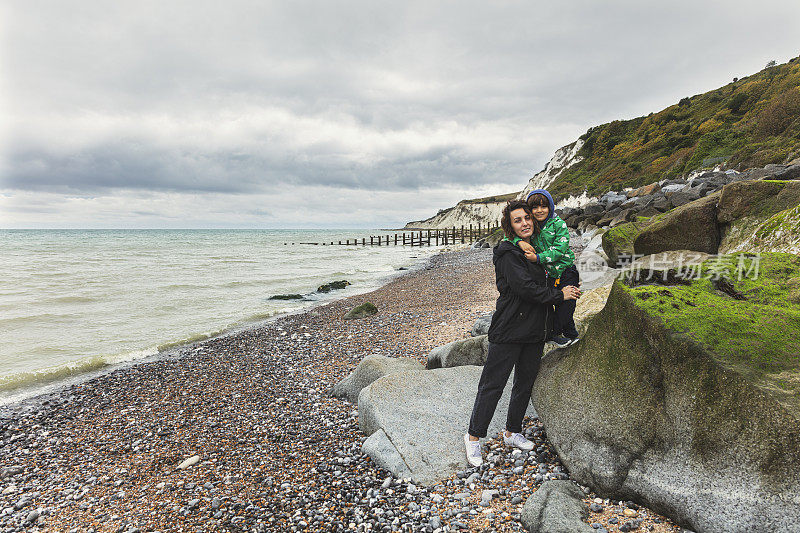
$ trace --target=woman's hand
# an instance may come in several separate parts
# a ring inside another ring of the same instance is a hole
[[[562,289],[562,293],[564,297],[564,300],[576,300],[580,297],[581,293],[580,289],[574,286],[570,285],[571,286],[566,286]]]
[[[532,245],[525,241],[519,241],[517,244],[524,253],[527,259],[533,262],[538,262],[538,256],[535,251]]]
[[[529,243],[523,240],[519,240],[517,244],[526,254],[530,252],[534,252],[534,250],[533,246]]]

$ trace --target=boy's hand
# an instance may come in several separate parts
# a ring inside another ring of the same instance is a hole
[[[529,260],[533,262],[538,262],[538,255],[534,252],[536,251],[531,251],[529,252],[525,252],[525,257]]]

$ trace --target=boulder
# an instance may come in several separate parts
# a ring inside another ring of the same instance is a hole
[[[737,219],[749,216],[767,216],[800,204],[800,181],[778,181],[752,180],[736,182],[726,185],[723,189],[719,200],[718,213],[718,223],[727,225]]]
[[[579,214],[583,211],[579,208],[565,207],[566,208],[555,209],[559,217],[565,220],[570,217]]]
[[[673,194],[669,197],[670,202],[674,207],[678,207],[684,205],[701,197],[700,190],[695,188],[685,191],[677,192]]]
[[[755,252],[776,251],[792,253],[800,253],[800,208],[800,181],[744,181],[731,183],[723,189],[719,208],[718,219],[721,223],[722,237],[719,249],[722,253],[741,251]]]
[[[470,334],[474,337],[488,334],[488,330],[491,324],[492,314],[491,314],[480,317],[476,321],[472,327]]]
[[[745,217],[735,221],[727,227],[719,249],[720,253],[745,252],[780,252],[800,254],[800,205],[799,205],[766,217]]]
[[[601,227],[605,227],[609,226],[614,219],[614,215],[606,214],[596,222],[597,225]]]
[[[720,192],[699,199],[677,208],[659,217],[640,232],[633,241],[633,247],[636,254],[647,255],[672,250],[680,250],[684,249],[704,252],[712,254],[716,253],[719,245],[720,235],[716,217],[716,205],[720,196]]]
[[[593,318],[581,342],[568,350],[558,350],[545,357],[531,396],[550,440],[574,480],[609,498],[637,501],[690,529],[710,533],[741,533],[755,531],[794,531],[800,523],[800,371],[796,339],[800,337],[800,304],[788,298],[795,280],[800,280],[800,257],[789,254],[761,254],[759,276],[735,277],[738,256],[722,256],[704,263],[705,273],[731,271],[727,284],[706,279],[679,280],[668,286],[641,278],[630,285],[616,280],[605,308]]]
[[[634,203],[637,209],[642,209],[652,205],[655,199],[655,196],[641,196],[634,199]]]
[[[384,376],[362,390],[358,399],[359,427],[369,437],[361,448],[377,463],[399,477],[409,477],[417,484],[432,485],[467,467],[463,438],[467,430],[482,368],[475,365],[395,373]],[[512,381],[510,377],[487,433],[491,436],[504,430]],[[529,408],[528,415],[535,416],[533,410]]]
[[[327,293],[333,290],[340,290],[352,284],[346,280],[341,280],[339,281],[335,281],[327,283],[322,285],[317,288],[317,292],[323,293]]]
[[[688,189],[688,185],[684,184],[670,184],[662,186],[661,190],[666,196],[668,198],[674,193]]]
[[[661,211],[657,210],[654,206],[647,206],[640,210],[637,214],[638,217],[643,217],[650,218],[657,215],[661,214]]]
[[[787,166],[782,170],[775,173],[775,178],[781,180],[792,180],[800,178],[800,164],[795,164]]]
[[[582,499],[584,495],[574,482],[563,480],[546,481],[526,502],[522,509],[521,520],[523,527],[531,533],[591,533],[595,530],[585,521],[589,515],[589,509]]]
[[[614,227],[626,222],[634,220],[637,217],[633,209],[625,209],[619,213],[610,221],[609,226]]]
[[[423,369],[422,364],[414,359],[405,357],[395,358],[378,355],[368,355],[360,362],[351,374],[334,386],[330,392],[331,396],[347,400],[353,403],[357,403],[359,394],[362,389],[381,377],[388,374]]]
[[[658,182],[656,182],[641,187],[628,192],[627,195],[629,198],[636,197],[652,195],[660,190],[660,186]]]
[[[659,196],[654,199],[653,205],[652,203],[653,208],[657,209],[658,211],[663,212],[667,211],[672,208],[670,201],[664,196]]]
[[[468,365],[472,365],[481,366],[485,364],[488,351],[488,335],[481,335],[466,339],[458,340],[433,349],[428,355],[426,369],[445,368]]]
[[[597,203],[592,203],[585,205],[583,211],[584,215],[594,215],[603,213],[605,210],[605,208]]]
[[[299,294],[277,294],[279,295],[274,295],[269,297],[269,300],[289,300],[304,299],[303,295]]]
[[[634,252],[634,241],[639,234],[649,223],[649,221],[634,221],[627,223],[621,224],[610,229],[603,234],[602,239],[602,246],[603,250],[609,259],[609,265],[614,266],[620,263],[621,257],[625,255],[632,256]]]
[[[369,302],[366,302],[357,306],[344,315],[343,319],[347,320],[360,319],[376,314],[378,311],[377,307],[373,304]]]

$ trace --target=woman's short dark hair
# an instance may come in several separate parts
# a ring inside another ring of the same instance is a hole
[[[514,231],[511,224],[511,212],[522,208],[527,214],[531,215],[531,210],[527,203],[519,200],[512,200],[507,203],[502,212],[501,223],[501,227],[507,238],[512,239],[518,236]]]

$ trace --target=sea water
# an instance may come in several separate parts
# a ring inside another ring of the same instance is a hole
[[[329,299],[349,296],[375,288],[400,269],[416,264],[439,249],[433,247],[332,245],[328,243],[388,233],[375,230],[0,230],[0,406],[84,375],[162,353],[171,348],[262,322],[277,315],[297,311]],[[315,292],[321,284],[344,279],[352,284],[344,289],[325,294]],[[269,297],[281,294],[303,294],[303,300],[274,300]],[[323,245],[301,244],[327,242]]]

